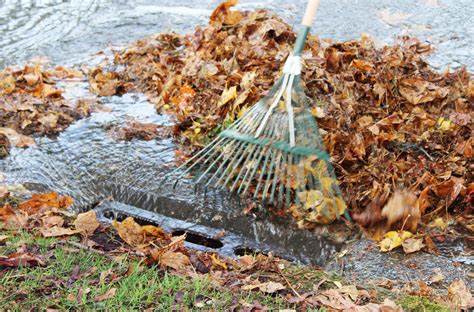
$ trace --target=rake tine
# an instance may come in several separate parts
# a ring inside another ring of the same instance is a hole
[[[270,202],[272,202],[274,197],[278,179],[278,170],[279,168],[281,172],[281,167],[280,165],[282,157],[282,153],[280,152],[278,152],[276,158],[277,156],[277,161],[276,166],[277,170],[275,170],[274,179],[273,177],[272,185],[272,189],[270,197]]]
[[[263,157],[264,152],[267,151],[268,153],[268,147],[264,146],[263,145],[260,149],[260,154],[256,164],[254,164],[252,172],[250,177],[249,178],[247,184],[245,181],[251,169],[250,165],[237,192],[240,193],[243,186],[246,184],[246,186],[244,191],[242,195],[244,195],[248,188],[254,176],[256,171],[260,164]],[[272,136],[278,125],[274,122],[273,127],[269,128],[268,132],[263,133],[264,136],[272,137]],[[255,156],[252,161],[252,163],[255,159]]]
[[[195,183],[198,184],[209,172],[219,161],[220,159],[226,155],[226,154],[221,152],[221,153],[208,167],[202,174],[199,174],[199,178],[197,179]],[[219,151],[216,149],[215,153],[211,156],[207,158],[203,165],[210,159]],[[235,140],[231,140],[228,144],[231,144],[235,142]]]
[[[237,177],[232,185],[230,189],[231,192],[233,192],[244,171],[246,165],[249,166],[250,166],[251,162],[253,162],[258,154],[258,151],[262,148],[259,146],[255,146],[248,152],[247,157],[240,168],[239,173]],[[248,167],[246,171],[246,175],[247,175],[250,169],[250,167]],[[252,159],[249,163],[249,161],[252,157]]]
[[[242,153],[237,162],[233,167],[230,173],[228,174],[226,179],[223,185],[224,187],[228,184],[230,180],[233,176],[235,172],[239,167],[239,166],[246,154],[253,152],[253,151],[256,147],[256,146],[251,144],[247,144],[247,146],[246,150]]]
[[[257,181],[258,181],[255,193],[254,194],[254,198],[255,200],[258,196],[260,188],[261,188],[262,182],[263,177],[266,171],[267,165],[269,166],[270,165],[268,162],[270,158],[270,153],[271,155],[272,151],[273,150],[269,149],[268,152],[265,157],[264,164],[261,170],[260,175]],[[248,186],[247,187],[248,189]]]
[[[217,181],[216,181],[215,185],[217,188],[220,184],[222,188],[223,187],[228,183],[222,183],[226,176],[226,174],[228,179],[230,175],[228,173],[234,165],[234,170],[235,168],[234,164],[236,163],[239,158],[239,154],[240,154],[242,158],[247,152],[251,145],[245,142],[243,142],[241,147],[239,151],[233,154],[232,157],[229,162]]]
[[[280,180],[279,191],[278,202],[283,202],[283,197],[285,180],[284,179],[287,170],[286,161],[286,160],[288,157],[287,153],[285,152],[282,157],[281,170],[281,176],[282,178]]]
[[[288,155],[288,157],[289,161],[287,165],[288,167],[287,173],[286,194],[286,203],[288,207],[290,204],[291,186],[292,179],[293,175],[293,170],[292,166],[293,162],[293,156],[290,152]]]
[[[269,170],[267,177],[267,178],[264,189],[263,190],[262,200],[264,200],[266,198],[268,191],[271,179],[272,174],[275,167],[275,159],[273,156],[271,159]],[[274,154],[274,153],[275,152],[271,153]]]
[[[229,154],[225,154],[225,158],[224,159],[221,163],[217,170],[216,170],[212,176],[208,181],[205,186],[206,186],[206,189],[211,184],[214,179],[219,173],[225,165],[230,158],[236,154],[227,153]],[[244,147],[244,143],[243,142],[239,142],[237,146],[235,148],[239,151]],[[223,153],[222,155],[224,155]]]

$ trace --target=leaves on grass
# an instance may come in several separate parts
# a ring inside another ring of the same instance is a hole
[[[117,289],[115,288],[110,288],[107,292],[102,295],[98,296],[99,297],[94,298],[94,302],[100,302],[114,297]]]
[[[160,257],[159,262],[161,265],[172,268],[177,271],[181,271],[183,270],[191,264],[190,260],[188,256],[180,252],[176,252],[168,250],[164,252],[163,252]]]
[[[45,266],[46,264],[41,258],[37,256],[30,253],[20,252],[16,252],[6,257],[4,256],[0,256],[0,267],[13,267],[26,266],[30,267],[39,266]]]

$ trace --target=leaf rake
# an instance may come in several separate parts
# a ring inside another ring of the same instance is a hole
[[[266,96],[260,100],[225,130],[218,134],[213,141],[187,161],[164,177],[163,183],[171,177],[175,179],[174,187],[182,179],[192,172],[197,186],[224,188],[244,196],[251,192],[254,198],[278,207],[289,207],[296,205],[306,220],[323,223],[328,223],[344,214],[346,218],[350,219],[330,161],[329,155],[325,150],[316,121],[312,115],[309,106],[309,100],[304,92],[301,81],[301,61],[299,56],[303,48],[314,16],[319,5],[319,0],[309,0],[302,24],[303,26],[297,38],[293,52],[288,58],[283,69],[283,75]]]

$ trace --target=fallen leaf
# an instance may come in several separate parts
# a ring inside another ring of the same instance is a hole
[[[474,307],[474,303],[472,295],[470,291],[463,280],[457,279],[452,282],[448,288],[448,298],[453,306],[457,309],[468,309]]]
[[[87,236],[92,234],[100,225],[100,224],[97,219],[96,212],[93,210],[89,210],[88,212],[82,213],[78,215],[74,221],[74,225],[77,231]]]
[[[68,236],[73,235],[79,233],[80,233],[80,231],[67,228],[65,228],[57,226],[54,226],[50,228],[41,228],[40,231],[44,237],[49,237]]]
[[[417,228],[419,222],[421,218],[421,213],[419,208],[417,204],[417,197],[411,191],[407,190],[396,190],[390,198],[382,210],[382,217],[387,220],[387,224],[389,228],[394,226],[399,230],[403,224],[409,231],[415,232]]]
[[[17,147],[26,147],[30,146],[35,145],[35,141],[33,138],[20,134],[13,129],[9,128],[0,127],[0,134],[4,134],[13,145]]]
[[[111,298],[115,296],[116,290],[116,288],[111,288],[104,294],[99,296],[94,299],[94,302],[100,302]]]
[[[442,273],[440,268],[437,268],[433,271],[435,271],[435,274],[430,278],[430,282],[433,283],[438,283],[445,279],[445,277]]]
[[[402,245],[404,252],[408,254],[413,253],[420,250],[424,247],[423,240],[422,238],[408,238],[402,242]]]
[[[381,251],[385,252],[388,251],[392,250],[402,245],[403,242],[414,235],[411,232],[407,231],[389,231],[384,235],[383,240],[379,243]]]
[[[163,266],[169,267],[175,269],[173,270],[179,271],[183,270],[191,264],[190,260],[188,256],[180,252],[177,252],[168,250],[163,253],[162,254],[159,260],[159,263]]]
[[[16,267],[25,266],[29,267],[40,266],[44,266],[47,264],[40,258],[30,253],[17,252],[17,253],[10,254],[8,257],[0,256],[0,267]]]
[[[120,237],[128,244],[133,247],[137,247],[145,242],[145,233],[140,225],[134,221],[133,217],[128,217],[120,223],[114,220],[112,224],[117,231]]]

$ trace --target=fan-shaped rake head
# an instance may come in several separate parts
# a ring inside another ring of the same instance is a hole
[[[250,196],[277,207],[293,207],[295,213],[301,213],[307,220],[325,223],[331,222],[345,212],[346,207],[341,195],[328,154],[325,152],[316,121],[307,106],[307,98],[302,89],[299,75],[284,75],[271,91],[240,118],[215,138],[212,142],[186,162],[166,176],[165,180],[171,178],[175,179],[174,186],[182,179],[192,173],[197,190],[203,187],[205,191],[210,187],[224,188],[244,196]],[[285,97],[282,91],[287,91]]]

